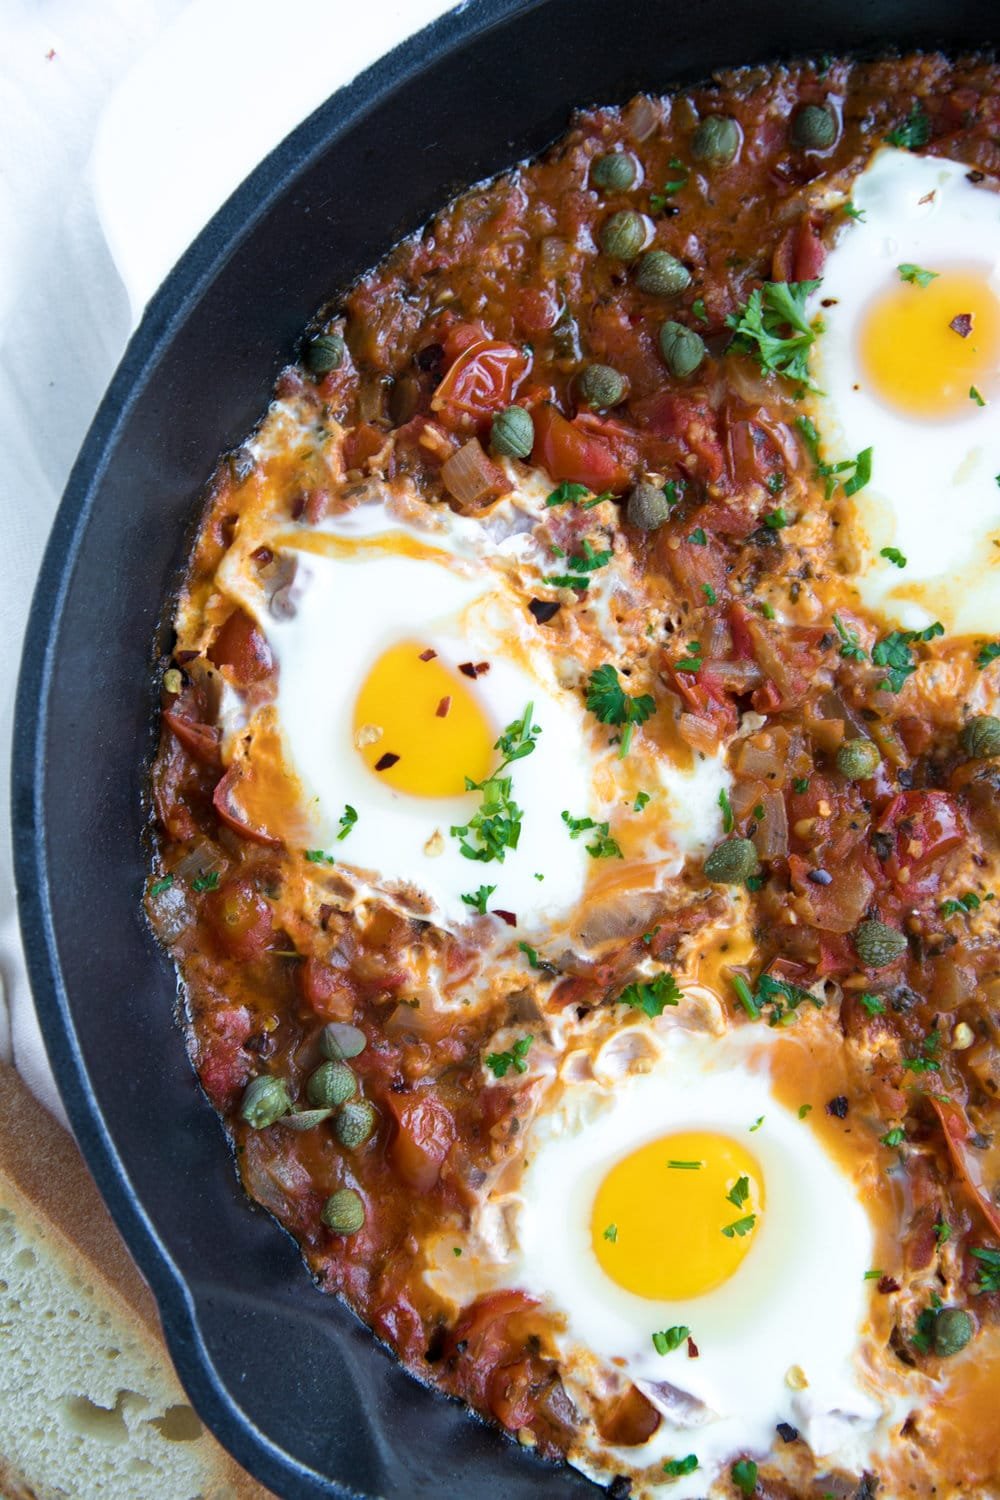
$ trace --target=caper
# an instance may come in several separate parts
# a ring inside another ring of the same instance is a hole
[[[304,361],[310,372],[316,375],[324,375],[340,367],[345,356],[346,346],[343,338],[336,334],[324,334],[311,339],[307,345],[304,354]]]
[[[749,839],[734,837],[721,842],[710,852],[704,863],[704,872],[707,878],[716,883],[741,884],[758,869],[758,858],[754,844]]]
[[[984,759],[1000,755],[1000,719],[992,715],[981,715],[970,719],[963,728],[961,736],[961,744],[967,755],[974,759]]]
[[[322,1222],[335,1233],[345,1235],[356,1233],[364,1225],[366,1216],[363,1201],[357,1192],[349,1188],[342,1188],[329,1197],[321,1213]]]
[[[862,962],[866,967],[875,969],[887,966],[900,957],[907,950],[907,940],[903,933],[878,920],[865,920],[858,925],[853,935],[855,948]]]
[[[534,442],[534,430],[532,417],[526,409],[514,405],[494,415],[491,426],[491,447],[494,455],[525,459],[530,455]]]
[[[662,488],[642,481],[630,491],[626,507],[626,518],[629,524],[646,531],[654,530],[666,521],[670,512],[670,505]]]
[[[597,157],[593,162],[590,174],[593,185],[601,189],[617,192],[629,190],[634,185],[637,175],[636,164],[631,156],[623,152],[614,152]]]
[[[698,369],[706,355],[706,345],[698,333],[674,321],[668,321],[662,325],[659,338],[662,356],[670,372],[678,378],[686,378]]]
[[[364,1100],[345,1103],[334,1120],[334,1132],[338,1141],[347,1149],[355,1149],[365,1143],[375,1130],[377,1119],[376,1112],[371,1104]]]
[[[974,1329],[970,1315],[961,1308],[940,1308],[934,1321],[932,1337],[933,1352],[940,1357],[950,1357],[965,1348],[972,1338]]]
[[[853,781],[864,780],[874,775],[880,763],[881,758],[878,750],[872,741],[860,737],[846,740],[837,751],[836,760],[837,768],[843,776]]]
[[[312,1073],[307,1084],[307,1097],[312,1105],[319,1108],[335,1108],[354,1096],[357,1091],[357,1081],[354,1073],[346,1063],[341,1061],[326,1061]]]
[[[316,1108],[307,1110],[299,1110],[285,1116],[278,1122],[282,1127],[301,1132],[307,1131],[315,1128],[329,1118],[333,1112],[331,1108]]]
[[[261,1075],[251,1081],[244,1093],[239,1110],[240,1117],[253,1129],[266,1129],[291,1109],[291,1102],[287,1086],[283,1079],[270,1075]]]
[[[732,163],[739,149],[741,138],[740,127],[732,118],[720,115],[708,117],[700,123],[691,140],[691,154],[695,161],[711,166],[726,166]]]
[[[837,122],[833,111],[826,105],[807,104],[796,113],[791,126],[791,141],[795,147],[810,151],[825,151],[833,145],[837,136]]]
[[[648,238],[647,222],[642,215],[632,210],[622,210],[612,215],[603,225],[600,235],[601,247],[606,254],[616,259],[626,262],[633,261],[641,252]]]
[[[320,1050],[324,1057],[335,1062],[355,1057],[364,1051],[368,1041],[363,1031],[352,1025],[339,1022],[331,1022],[324,1026],[319,1039]]]
[[[640,290],[650,295],[666,297],[673,296],[683,291],[690,285],[691,276],[686,266],[674,256],[664,250],[651,250],[641,257],[635,279]]]
[[[618,405],[625,397],[627,384],[623,376],[609,365],[595,364],[587,367],[577,379],[577,389],[580,400],[588,406],[599,409],[605,409]]]

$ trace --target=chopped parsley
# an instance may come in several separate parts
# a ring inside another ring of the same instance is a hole
[[[667,500],[669,505],[673,506],[679,503],[683,497],[685,489],[684,481],[671,479],[664,483],[662,490]]]
[[[693,1473],[700,1466],[695,1454],[689,1454],[683,1458],[665,1461],[663,1465],[663,1473],[669,1477],[680,1477]]]
[[[552,507],[568,503],[575,503],[581,500],[590,493],[586,485],[564,481],[546,497],[546,507]]]
[[[761,1128],[764,1122],[765,1116],[761,1114],[749,1128],[749,1133],[754,1133]]]
[[[622,688],[617,668],[606,662],[592,673],[587,688],[586,707],[601,723],[624,726],[618,758],[624,758],[630,747],[634,726],[643,724],[655,711],[655,699],[650,695],[631,696]]]
[[[857,632],[844,626],[838,615],[834,614],[833,623],[841,642],[839,649],[839,655],[843,658],[858,661],[865,661],[868,655],[860,643],[860,639]]]
[[[693,316],[703,323],[707,324],[709,320],[704,299],[699,297],[693,301],[691,308]]]
[[[736,994],[748,1016],[755,1021],[762,1016],[766,1006],[770,1011],[768,1021],[771,1026],[788,1024],[798,1006],[807,1001],[818,1009],[823,1007],[824,1002],[810,991],[796,985],[789,981],[762,972],[757,981],[756,993],[743,975],[735,974],[730,978]]]
[[[833,464],[822,461],[820,454],[820,435],[813,421],[806,414],[796,417],[796,425],[816,466],[817,475],[826,480],[825,493],[827,501],[832,498],[839,482],[846,496],[855,495],[871,481],[873,458],[873,448],[869,447],[860,451],[855,458],[843,460]]]
[[[913,284],[925,289],[940,274],[922,268],[912,263],[904,263],[897,266],[901,280],[907,283]]]
[[[925,146],[929,142],[931,126],[929,118],[919,102],[915,102],[905,120],[891,131],[885,138],[887,143],[901,149],[916,150]]]
[[[461,1247],[455,1246],[453,1249],[453,1254],[456,1258],[461,1257],[462,1253]]]
[[[684,163],[678,158],[674,157],[669,160],[668,165],[672,172],[680,174],[665,183],[661,193],[650,193],[650,208],[655,212],[660,212],[667,204],[668,198],[685,187],[689,180],[689,173]]]
[[[581,553],[570,556],[567,561],[568,568],[573,571],[564,574],[547,576],[542,581],[550,586],[559,588],[586,589],[589,585],[589,574],[605,566],[611,560],[612,554],[610,550],[595,551],[588,539],[583,539]]]
[[[894,1149],[902,1145],[906,1138],[905,1130],[901,1127],[894,1127],[880,1138],[880,1142],[888,1148]]]
[[[698,1170],[702,1168],[704,1164],[701,1160],[680,1160],[670,1159],[667,1163],[668,1169],[683,1170]]]
[[[733,1464],[731,1471],[732,1480],[745,1496],[750,1497],[756,1488],[758,1468],[754,1461],[747,1459],[742,1459]]]
[[[539,958],[537,951],[530,945],[523,941],[519,941],[518,946],[519,950],[524,953],[528,961],[530,967],[537,969],[541,969],[543,965]]]
[[[534,1038],[529,1034],[520,1038],[505,1052],[488,1054],[485,1060],[486,1067],[490,1069],[498,1080],[505,1077],[512,1067],[517,1074],[524,1074],[527,1070],[526,1055]]]
[[[952,1232],[950,1224],[946,1221],[938,1220],[934,1226],[936,1240],[939,1247],[948,1242]]]
[[[907,563],[907,559],[903,553],[898,549],[892,546],[881,549],[879,555],[887,560],[895,566],[901,569],[906,567]]]
[[[862,1005],[869,1015],[876,1015],[885,1013],[885,1003],[880,997],[867,993],[862,993],[859,998]]]
[[[201,874],[191,881],[191,889],[198,893],[215,890],[219,884],[219,876],[218,872],[213,871],[207,873]]]
[[[976,664],[979,669],[983,670],[1000,657],[1000,642],[984,644],[979,651],[976,658]]]
[[[806,777],[795,778],[793,782],[793,788],[796,793],[803,794],[809,789],[810,782],[810,778]]]
[[[307,862],[319,864],[335,865],[335,860],[333,856],[320,849],[304,850],[304,856]]]
[[[652,1333],[652,1341],[654,1348],[658,1354],[665,1355],[677,1349],[689,1337],[690,1331],[689,1327],[685,1325],[675,1325],[665,1330]]]
[[[736,1237],[742,1238],[752,1231],[756,1223],[756,1215],[750,1214],[723,1227],[722,1234],[729,1239]]]
[[[880,688],[899,693],[916,668],[909,646],[915,642],[927,642],[944,633],[944,627],[938,621],[921,631],[893,631],[877,642],[872,652],[872,663],[888,668],[885,679],[879,684]]]
[[[510,765],[535,751],[540,726],[532,725],[533,704],[529,703],[521,719],[513,721],[501,735],[494,747],[504,758],[491,776],[478,784],[466,775],[466,789],[482,793],[482,806],[466,825],[451,826],[451,835],[460,839],[460,851],[466,858],[483,862],[503,862],[507,851],[516,849],[520,838],[522,811],[511,797],[512,777],[503,774]]]
[[[969,398],[973,400],[978,407],[982,408],[986,406],[986,401],[975,385],[971,385],[969,391]]]
[[[767,514],[764,518],[764,525],[771,530],[779,530],[784,528],[791,524],[789,519],[784,509],[779,507]]]
[[[626,987],[617,998],[618,1003],[640,1010],[650,1018],[655,1018],[661,1015],[666,1007],[678,1005],[682,997],[682,993],[673,975],[665,971],[648,981],[636,981]]]
[[[701,586],[708,604],[714,606],[717,602],[717,595],[715,590],[711,584],[706,583]]]
[[[573,818],[566,809],[560,815],[570,832],[571,838],[575,839],[585,832],[594,832],[594,840],[585,846],[589,854],[594,858],[607,858],[612,857],[623,858],[619,845],[610,835],[608,822],[599,823],[589,817],[581,818]]]
[[[611,1243],[616,1243],[618,1234],[617,1225],[611,1223],[604,1229],[602,1238]]]
[[[486,915],[486,902],[496,889],[494,885],[481,885],[475,893],[464,893],[461,897],[462,901],[468,905],[480,915]]]
[[[729,796],[727,790],[724,788],[719,791],[718,801],[722,814],[722,827],[724,832],[728,834],[732,831],[735,825],[735,821]]]
[[[766,282],[752,293],[738,315],[731,315],[726,322],[734,331],[731,347],[754,355],[763,371],[784,376],[809,389],[817,389],[809,377],[808,352],[816,337],[816,331],[806,318],[805,305],[809,295],[821,285],[818,280],[796,282]]]
[[[798,1111],[798,1117],[800,1120],[805,1119],[812,1110],[813,1106],[807,1103],[799,1106]]]
[[[939,909],[940,913],[944,918],[960,914],[968,914],[982,906],[980,899],[974,892],[969,892],[962,896],[946,900],[941,905]]]
[[[341,841],[346,838],[359,819],[356,809],[349,804],[345,804],[344,812],[339,819],[340,831],[337,835],[337,840]]]
[[[637,813],[641,813],[648,804],[650,800],[650,794],[644,791],[639,791],[636,796],[633,806],[633,810]]]
[[[673,664],[676,671],[688,673],[697,673],[703,665],[702,650],[699,641],[688,641],[687,646],[688,655],[677,660]]]
[[[174,884],[174,877],[171,873],[151,884],[149,891],[149,896],[154,897],[168,890]]]
[[[737,1208],[742,1208],[748,1200],[749,1194],[749,1178],[744,1175],[739,1177],[726,1196],[727,1201]]]
[[[767,476],[766,487],[772,495],[779,495],[785,487],[786,481],[785,475],[779,471],[774,471]]]
[[[905,1070],[919,1074],[931,1072],[939,1072],[941,1065],[937,1055],[940,1049],[941,1039],[941,1033],[937,1031],[931,1031],[924,1039],[920,1052],[917,1056],[902,1060],[902,1066]]]
[[[848,201],[842,207],[845,214],[852,219],[859,222],[865,222],[865,211],[857,208],[853,203]]]
[[[930,1306],[922,1310],[916,1321],[915,1329],[910,1338],[911,1345],[921,1353],[926,1353],[930,1350],[937,1317],[942,1304],[941,1300],[937,1295],[932,1293]]]
[[[979,1247],[972,1247],[971,1253],[980,1263],[979,1280],[973,1285],[974,1293],[981,1294],[1000,1291],[1000,1251]]]
[[[701,546],[707,545],[707,537],[704,528],[698,527],[688,535],[687,540],[692,543]]]
[[[864,1272],[864,1280],[879,1280],[882,1276],[884,1274],[881,1268],[874,1268]]]

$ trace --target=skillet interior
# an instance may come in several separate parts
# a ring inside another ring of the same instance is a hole
[[[158,1297],[171,1350],[198,1411],[240,1459],[283,1496],[350,1495],[473,1500],[502,1491],[512,1500],[597,1493],[582,1477],[542,1466],[408,1377],[342,1306],[312,1290],[292,1242],[242,1197],[216,1119],[196,1085],[174,1022],[175,976],[141,920],[143,786],[153,743],[152,664],[162,600],[175,579],[200,490],[220,450],[241,438],[264,408],[273,379],[312,311],[459,189],[537,150],[562,131],[575,104],[623,101],[640,87],[656,91],[724,65],[799,53],[940,45],[954,51],[995,41],[995,10],[988,0],[877,0],[873,3],[702,0],[679,12],[657,0],[481,0],[431,27],[335,96],[268,159],[211,222],[150,305],[92,426],[59,511],[36,593],[22,666],[15,737],[14,827],[24,943],[49,1052],[77,1135],[110,1208]]]

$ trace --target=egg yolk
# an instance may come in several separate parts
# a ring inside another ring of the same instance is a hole
[[[976,404],[974,390],[985,400],[1000,371],[1000,301],[988,282],[987,272],[967,269],[940,272],[925,285],[920,285],[913,267],[914,281],[904,281],[898,273],[891,287],[871,302],[860,332],[860,363],[875,393],[888,404],[904,413],[932,419],[970,413]]]
[[[466,793],[466,777],[479,782],[491,774],[494,734],[466,678],[445,665],[430,649],[410,640],[388,648],[375,662],[361,688],[355,706],[353,726],[355,742],[364,761],[380,780],[397,790],[418,796],[451,797]]]
[[[603,1270],[621,1288],[647,1299],[682,1300],[710,1292],[733,1275],[752,1246],[764,1205],[763,1179],[757,1162],[744,1146],[732,1138],[714,1132],[692,1131],[662,1137],[637,1149],[611,1167],[596,1193],[591,1220],[592,1247]]]

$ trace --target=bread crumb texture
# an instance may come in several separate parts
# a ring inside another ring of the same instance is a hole
[[[63,1242],[19,1201],[9,1198],[0,1186],[0,1494],[30,1500],[234,1500],[247,1492],[217,1479],[219,1450],[185,1398],[165,1359],[140,1324],[130,1331],[125,1319],[113,1317],[88,1275],[87,1263],[68,1264]]]

